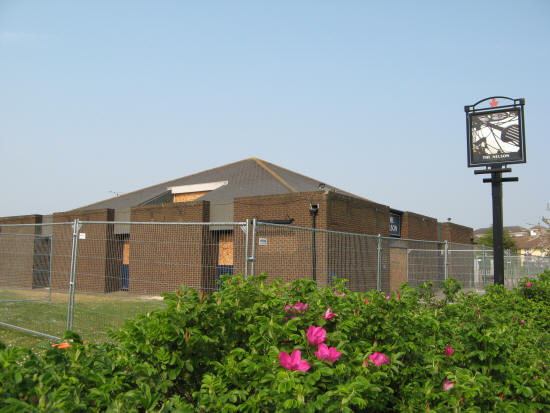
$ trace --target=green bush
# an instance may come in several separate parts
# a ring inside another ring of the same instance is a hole
[[[172,294],[164,294],[167,309],[143,314],[126,322],[124,329],[110,332],[113,343],[100,345],[82,342],[77,334],[68,331],[65,345],[49,348],[39,354],[9,346],[0,350],[0,412],[175,411],[306,411],[369,412],[464,411],[541,412],[550,410],[550,393],[547,368],[550,364],[550,304],[546,298],[550,292],[550,272],[535,280],[526,280],[514,292],[495,285],[482,295],[460,293],[458,284],[451,279],[446,283],[446,299],[436,302],[428,285],[419,291],[403,285],[399,291],[387,296],[376,291],[353,293],[346,289],[344,280],[335,280],[335,287],[318,289],[313,281],[301,280],[285,285],[275,282],[267,284],[265,274],[244,280],[241,276],[225,277],[221,292],[205,295],[184,287]]]

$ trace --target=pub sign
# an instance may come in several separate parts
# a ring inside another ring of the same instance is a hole
[[[465,106],[467,129],[468,151],[468,167],[503,164],[526,163],[525,142],[524,111],[525,99],[513,99],[499,96],[484,99],[471,106]],[[490,107],[483,107],[487,101]]]

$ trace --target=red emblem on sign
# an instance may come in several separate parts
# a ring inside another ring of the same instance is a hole
[[[492,107],[496,107],[499,103],[494,97],[490,103],[491,108]]]

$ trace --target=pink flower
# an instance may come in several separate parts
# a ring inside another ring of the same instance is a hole
[[[454,388],[455,383],[447,380],[445,380],[443,384],[443,390],[446,391],[450,390],[453,386]]]
[[[279,359],[281,366],[288,370],[298,370],[303,372],[307,371],[310,367],[309,363],[305,360],[301,360],[301,351],[296,349],[292,353],[291,355],[283,351],[279,353]]]
[[[300,302],[296,302],[292,307],[290,305],[286,305],[284,308],[285,311],[289,311],[293,313],[294,315],[295,311],[304,312],[308,309],[309,305],[310,304],[305,304]]]
[[[346,294],[344,292],[340,293],[337,292],[337,290],[335,290],[333,291],[335,295],[340,296],[345,296]]]
[[[315,352],[315,354],[319,359],[323,359],[327,360],[331,362],[334,362],[338,360],[342,353],[337,351],[337,349],[333,347],[328,348],[326,344],[319,344],[318,349],[319,350]]]
[[[311,325],[308,329],[307,328],[306,335],[308,340],[312,346],[317,346],[322,343],[324,343],[326,335],[326,331],[324,328]]]
[[[304,312],[308,309],[309,305],[310,304],[305,304],[300,302],[296,302],[298,303],[294,304],[293,308],[297,310],[297,311]]]
[[[369,300],[367,299],[365,299],[364,302],[365,304],[369,304]]]
[[[326,311],[324,316],[322,317],[326,320],[328,320],[334,318],[338,316],[338,314],[333,313],[331,309],[331,307],[329,307]]]
[[[386,296],[385,298],[386,300],[390,300],[390,296]]]
[[[520,320],[521,325],[522,324],[525,324],[525,320],[521,319],[523,320]]]
[[[377,366],[388,363],[391,359],[387,357],[384,353],[374,352],[374,353],[368,356],[368,358],[371,362]]]
[[[529,288],[530,286],[531,288],[532,284],[531,282],[527,282],[526,281],[525,286]]]
[[[445,351],[445,355],[447,356],[451,356],[454,352],[454,350],[452,346],[446,346]]]

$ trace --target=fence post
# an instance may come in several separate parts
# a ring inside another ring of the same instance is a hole
[[[485,249],[483,246],[482,253],[482,286],[485,287],[487,275],[486,274],[486,270],[485,253]]]
[[[382,239],[381,234],[378,234],[377,258],[377,289],[378,291],[382,291],[382,280],[381,267],[381,263]]]
[[[245,243],[245,263],[244,261],[245,267],[245,272],[244,277],[245,275],[245,281],[248,277],[248,272],[249,252],[249,242],[250,224],[250,220],[246,218],[246,222]]]
[[[251,276],[254,276],[255,264],[255,258],[256,238],[256,233],[258,226],[257,228],[258,223],[256,218],[253,219],[252,240],[252,254],[250,258],[251,264]]]
[[[444,244],[444,279],[447,280],[448,278],[448,241],[445,241]]]
[[[78,247],[79,233],[81,226],[79,219],[75,219],[73,223],[73,229],[72,246],[71,259],[69,281],[68,307],[67,312],[67,330],[72,330],[73,325],[74,313],[74,297],[75,291],[76,273],[77,263]]]
[[[406,281],[409,285],[410,280],[409,279],[409,258],[410,250],[407,246],[407,252],[406,269]]]
[[[52,294],[52,286],[51,282],[52,266],[53,246],[53,235],[49,236],[49,258],[48,279],[48,287],[49,292],[48,301],[51,302]],[[53,229],[52,232],[53,234]]]

